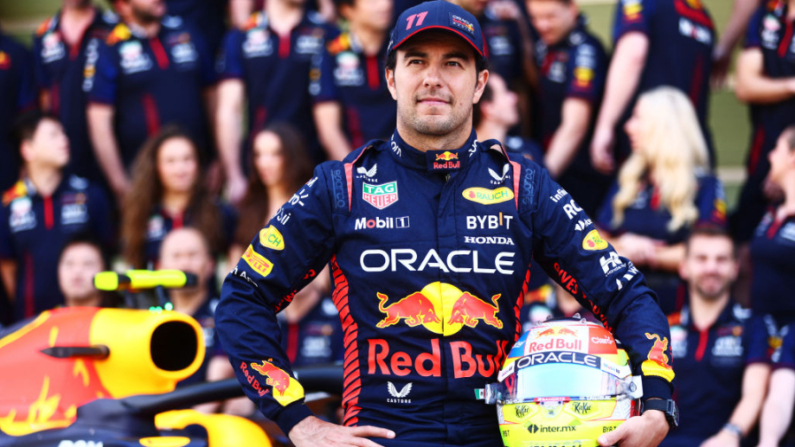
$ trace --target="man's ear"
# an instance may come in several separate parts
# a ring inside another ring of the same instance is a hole
[[[689,273],[687,266],[687,260],[685,260],[679,264],[678,272],[682,280],[686,281],[690,280]]]
[[[20,157],[23,162],[27,162],[31,161],[34,156],[35,151],[34,151],[32,143],[30,139],[26,139],[21,142],[19,152]]]
[[[489,76],[489,70],[484,70],[479,72],[477,78],[477,82],[473,99],[473,104],[478,103],[480,99],[487,84]]]
[[[395,83],[395,69],[385,68],[385,75],[388,89],[393,99],[397,101],[397,93]]]

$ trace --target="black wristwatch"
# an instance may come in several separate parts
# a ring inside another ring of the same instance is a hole
[[[675,401],[671,399],[664,400],[660,399],[649,399],[642,402],[641,407],[641,414],[648,410],[657,410],[663,412],[670,427],[671,428],[676,428],[679,424],[679,413]]]

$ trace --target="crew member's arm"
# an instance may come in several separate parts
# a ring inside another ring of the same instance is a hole
[[[592,108],[590,103],[581,99],[571,98],[564,100],[562,110],[562,122],[554,134],[544,160],[545,165],[552,176],[556,178],[564,172],[575,157],[588,130],[588,125],[591,118]]]
[[[255,7],[255,0],[229,0],[229,13],[230,21],[233,27],[240,29],[244,28],[253,12]]]
[[[674,372],[669,362],[671,358],[669,329],[667,321],[655,300],[653,293],[645,284],[642,274],[626,259],[620,257],[610,245],[601,239],[593,224],[580,231],[575,226],[581,221],[587,221],[588,217],[569,195],[552,201],[560,187],[550,179],[548,173],[535,165],[524,165],[520,186],[520,210],[522,218],[532,230],[534,257],[554,280],[575,297],[585,307],[592,310],[625,346],[635,373],[641,375],[645,398],[671,399]],[[600,438],[600,445],[656,446],[668,432],[668,425],[661,411],[647,411],[643,416],[632,419],[615,431]]]
[[[314,177],[291,198],[270,222],[268,227],[278,231],[270,239],[266,230],[253,240],[240,260],[224,281],[220,302],[216,310],[216,324],[223,349],[227,353],[247,396],[254,401],[265,416],[277,423],[297,447],[314,447],[330,445],[337,439],[353,445],[376,445],[359,437],[395,436],[389,430],[371,427],[347,428],[324,422],[314,417],[304,402],[304,389],[292,376],[288,358],[282,347],[276,313],[288,305],[297,291],[314,278],[313,273],[321,271],[325,263],[331,259],[333,274],[338,281],[346,281],[332,255],[335,243],[334,214],[347,211],[344,168],[340,163],[317,167]],[[340,301],[347,288],[339,286],[335,300]]]
[[[216,89],[217,108],[214,119],[216,142],[219,158],[223,165],[226,177],[228,196],[231,202],[236,203],[242,199],[247,187],[246,179],[243,173],[241,155],[241,139],[245,97],[245,87],[243,79],[243,67],[241,49],[243,33],[238,30],[233,30],[228,32],[224,39],[222,51],[217,69],[220,79]]]
[[[17,263],[16,261],[9,259],[0,259],[0,276],[5,287],[8,298],[13,302],[15,297],[16,287]]]
[[[781,78],[770,78],[764,74],[763,57],[762,50],[757,47],[744,49],[738,59],[736,68],[737,74],[736,96],[740,101],[757,104],[768,104],[780,102],[795,97],[795,77]]]
[[[782,368],[774,371],[770,377],[770,387],[762,411],[760,423],[760,438],[759,447],[776,447],[786,432],[792,416],[793,404],[795,400],[795,370]]]
[[[96,62],[92,62],[91,57],[87,58],[85,71],[87,75],[83,86],[88,95],[87,118],[89,134],[94,151],[100,166],[116,196],[121,200],[128,193],[130,186],[130,182],[122,162],[119,145],[114,132],[114,125],[115,105],[118,77],[118,69],[112,53],[107,45],[100,43],[97,50]]]
[[[637,89],[648,52],[649,44],[648,36],[640,32],[631,32],[622,36],[616,46],[608,72],[604,97],[597,120],[591,147],[592,162],[597,170],[609,174],[614,168],[612,153],[615,127]]]
[[[718,87],[723,85],[729,66],[731,59],[732,51],[745,31],[754,12],[760,3],[759,0],[734,0],[731,16],[723,33],[714,49],[713,54],[712,82],[713,86]]]
[[[313,116],[315,121],[319,139],[325,150],[329,160],[341,160],[350,153],[351,147],[342,129],[342,107],[338,102],[332,101],[326,101],[313,104]]]

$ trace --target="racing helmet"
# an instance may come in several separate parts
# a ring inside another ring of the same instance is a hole
[[[639,414],[641,398],[643,394],[640,376],[632,376],[627,354],[610,332],[600,325],[575,316],[575,318],[549,320],[532,327],[515,343],[498,375],[498,382],[486,385],[485,401],[496,406],[503,443],[506,447],[540,447],[563,446],[598,447],[597,439],[604,433],[614,430],[624,421]]]

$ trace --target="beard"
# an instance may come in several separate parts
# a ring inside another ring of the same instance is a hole
[[[158,15],[146,9],[133,7],[131,10],[131,14],[140,22],[143,24],[150,24],[158,22],[162,19],[163,14]]]
[[[703,280],[700,278],[695,281],[694,287],[697,293],[705,300],[711,302],[717,301],[729,291],[731,284],[731,282],[727,280],[722,281],[718,287],[710,286],[705,285]]]
[[[449,134],[461,126],[467,119],[471,119],[472,107],[466,108],[452,106],[449,115],[420,115],[417,108],[420,98],[430,96],[438,96],[449,104],[453,102],[452,98],[446,95],[440,95],[433,91],[417,95],[411,99],[409,106],[402,106],[398,105],[398,113],[399,119],[416,132],[422,135],[433,136],[443,136]]]

